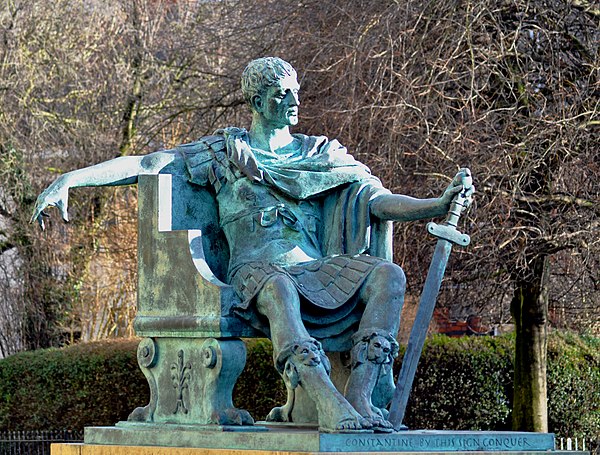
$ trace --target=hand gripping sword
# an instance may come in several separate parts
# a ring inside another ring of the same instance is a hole
[[[437,243],[421,296],[415,320],[411,332],[398,379],[396,389],[390,407],[389,420],[396,431],[406,428],[402,423],[404,417],[418,362],[420,358],[442,280],[453,244],[467,246],[470,242],[470,237],[459,232],[456,228],[460,215],[468,198],[467,191],[472,187],[472,178],[469,169],[464,168],[459,174],[464,189],[455,196],[445,221],[441,226],[431,222],[426,225],[429,233],[438,238]]]

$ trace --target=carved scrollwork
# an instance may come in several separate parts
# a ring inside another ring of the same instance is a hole
[[[177,362],[171,365],[171,375],[173,386],[177,392],[177,400],[175,409],[173,413],[176,414],[180,411],[187,415],[189,411],[184,399],[184,390],[189,389],[189,382],[191,378],[191,362],[184,362],[184,351],[179,349]]]
[[[203,365],[207,368],[211,369],[215,367],[217,362],[217,354],[213,346],[205,346],[202,350],[202,359]]]
[[[138,362],[141,367],[150,368],[154,366],[156,362],[157,357],[156,352],[156,346],[154,342],[151,338],[145,338],[140,341],[138,346],[137,355]]]

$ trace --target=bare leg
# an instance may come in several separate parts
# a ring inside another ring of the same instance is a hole
[[[389,262],[383,262],[372,271],[363,284],[359,292],[359,298],[365,305],[365,310],[359,326],[359,330],[375,327],[390,333],[395,337],[398,331],[400,320],[400,314],[403,306],[406,283],[406,279],[403,270],[396,264]]]
[[[323,431],[355,431],[364,429],[370,425],[354,409],[332,384],[328,374],[329,366],[328,361],[318,342],[310,337],[301,320],[299,296],[292,282],[284,275],[278,275],[269,279],[257,297],[257,310],[269,320],[274,353],[277,368],[283,376],[288,388],[302,387],[317,406],[319,428]]]
[[[384,430],[391,430],[392,426],[385,418],[384,411],[373,404],[372,397],[381,407],[386,406],[393,394],[392,366],[393,360],[397,353],[398,346],[395,337],[398,331],[400,314],[404,300],[405,278],[402,269],[393,263],[382,263],[373,270],[361,288],[358,298],[365,303],[365,310],[358,331],[354,337],[354,346],[352,350],[352,370],[345,389],[345,396],[355,409],[375,427]]]

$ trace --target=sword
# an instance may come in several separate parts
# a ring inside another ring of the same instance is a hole
[[[464,168],[459,173],[463,189],[453,200],[445,222],[441,225],[431,222],[427,224],[427,231],[438,239],[422,293],[420,299],[419,305],[404,357],[395,392],[390,407],[389,420],[396,431],[408,428],[402,424],[418,363],[420,358],[446,266],[453,244],[467,246],[470,242],[470,237],[459,232],[456,228],[459,218],[468,197],[466,192],[472,187],[472,178],[469,169]]]

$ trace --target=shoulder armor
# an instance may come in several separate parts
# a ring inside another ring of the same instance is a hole
[[[197,141],[177,146],[176,150],[180,152],[184,157],[186,161],[193,165],[197,165],[207,161],[210,161],[216,153],[225,151],[225,140],[223,136],[212,135],[203,137]]]
[[[206,136],[200,139],[200,142],[204,143],[206,147],[210,147],[214,153],[224,151],[226,147],[225,142],[225,137],[222,135],[218,135],[214,135]]]

